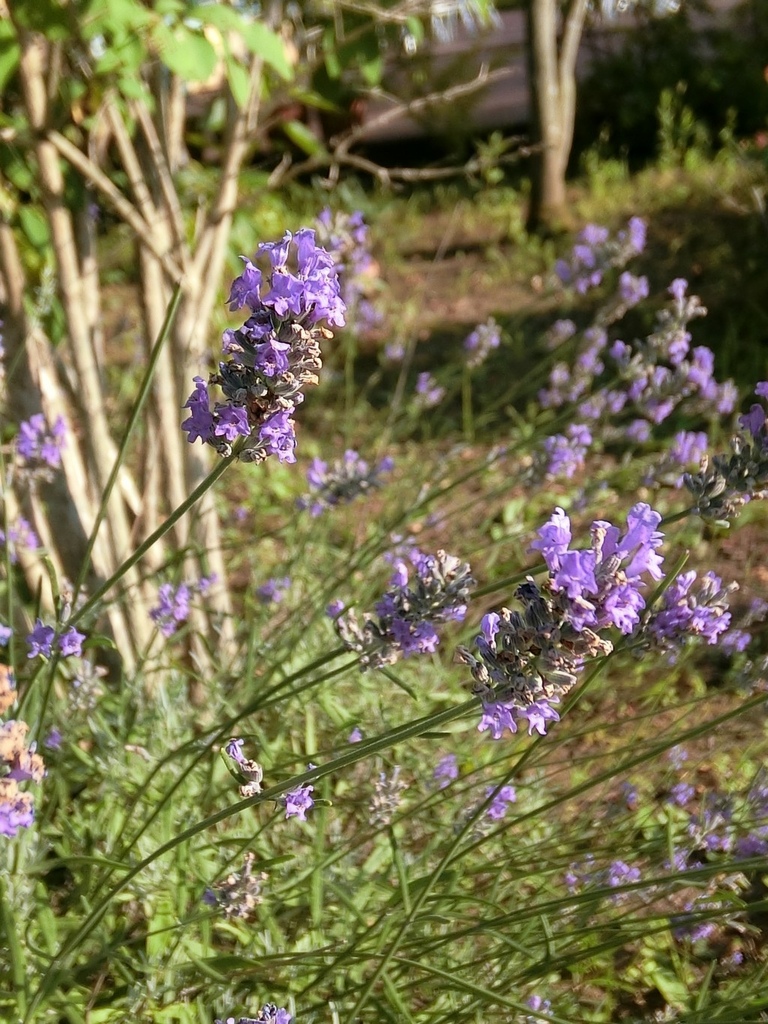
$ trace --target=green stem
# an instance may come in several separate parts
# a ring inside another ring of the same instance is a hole
[[[74,604],[85,579],[91,560],[99,529],[107,513],[108,504],[120,470],[125,460],[129,443],[150,390],[153,377],[163,346],[168,338],[177,313],[182,295],[182,287],[179,283],[174,292],[167,310],[165,319],[157,339],[150,354],[149,361],[134,404],[101,500],[74,588]]]
[[[194,490],[169,516],[118,568],[113,575],[101,584],[86,602],[78,609],[74,611],[67,624],[72,626],[97,606],[100,601],[125,574],[188,512],[225,471],[231,463],[237,459],[240,450],[236,449],[228,456],[221,459],[210,473]]]
[[[28,995],[24,951],[19,939],[18,926],[13,914],[10,901],[8,897],[8,883],[0,873],[0,920],[6,941],[12,981],[13,989],[16,996],[19,1014],[26,1014]]]

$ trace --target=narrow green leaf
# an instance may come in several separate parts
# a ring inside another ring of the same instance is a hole
[[[40,250],[44,249],[49,245],[50,239],[47,222],[41,210],[34,206],[22,205],[18,209],[19,222],[26,237],[32,246]]]
[[[306,125],[299,121],[293,120],[283,124],[282,127],[288,138],[299,148],[308,155],[312,156],[321,154],[325,152],[325,146],[317,137]]]
[[[235,102],[239,108],[245,107],[249,100],[250,88],[249,75],[245,68],[232,56],[228,55],[225,60],[228,82]]]
[[[213,46],[201,32],[180,26],[172,31],[161,23],[155,27],[154,38],[158,48],[160,59],[166,67],[185,81],[204,81],[212,76],[218,61],[218,56]]]
[[[252,53],[260,57],[282,77],[286,80],[291,80],[294,76],[294,71],[287,57],[285,46],[281,37],[262,22],[243,22],[242,31],[242,37]]]

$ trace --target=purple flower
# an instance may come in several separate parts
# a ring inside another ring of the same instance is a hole
[[[415,390],[419,400],[419,404],[421,408],[431,408],[439,404],[442,400],[445,394],[445,389],[437,384],[430,372],[423,372],[418,375]]]
[[[708,444],[708,438],[706,432],[696,432],[680,431],[675,435],[669,452],[670,458],[681,465],[687,465],[693,462],[698,462],[706,452]]]
[[[623,272],[619,279],[619,292],[621,297],[625,304],[631,307],[635,306],[643,299],[648,297],[649,291],[649,285],[646,277],[637,277],[628,272]]]
[[[477,368],[484,362],[493,350],[499,347],[501,338],[499,326],[492,317],[486,323],[478,325],[467,337],[464,342],[464,349],[467,354],[467,365],[471,368]]]
[[[348,449],[341,459],[337,459],[330,468],[327,462],[315,458],[307,471],[307,480],[311,493],[299,499],[297,503],[298,507],[304,509],[308,508],[313,516],[319,515],[326,509],[351,502],[381,485],[380,475],[394,468],[394,461],[388,457],[381,460],[377,466],[371,467],[354,449]]]
[[[517,710],[520,716],[527,718],[528,722],[528,734],[532,735],[535,730],[540,736],[546,735],[546,722],[551,721],[557,722],[561,719],[556,710],[545,700],[539,700]]]
[[[345,610],[345,603],[339,599],[334,599],[326,606],[326,615],[328,618],[335,619]]]
[[[13,838],[17,835],[20,828],[29,828],[34,822],[34,810],[31,794],[18,791],[17,782],[7,778],[0,778],[0,834],[9,838]]]
[[[248,763],[242,751],[245,741],[240,738],[231,738],[225,746],[225,751],[227,755],[239,765],[242,766]]]
[[[433,778],[439,785],[439,789],[444,789],[459,776],[459,771],[456,754],[447,754],[439,761],[434,770],[433,774]]]
[[[82,653],[82,643],[85,639],[85,634],[79,633],[75,627],[71,627],[60,636],[58,641],[61,654],[65,657],[72,656],[81,657]]]
[[[551,1007],[551,1001],[534,994],[529,997],[527,1001],[527,1006],[534,1011],[540,1011],[544,1014],[549,1014]],[[534,1021],[534,1018],[527,1017],[525,1021]]]
[[[0,646],[4,646],[8,644],[13,635],[13,628],[0,623]]]
[[[643,443],[649,439],[651,432],[650,424],[646,420],[636,419],[629,424],[626,431],[627,436],[629,439],[638,443]]]
[[[741,427],[748,430],[755,439],[757,439],[765,426],[766,420],[766,416],[765,411],[761,405],[755,403],[750,408],[749,412],[740,416],[738,421]]]
[[[262,280],[261,271],[245,256],[240,256],[245,265],[244,273],[233,282],[228,300],[229,309],[233,312],[246,305],[255,311],[260,305],[260,288]]]
[[[682,305],[685,299],[688,283],[685,279],[677,278],[672,281],[667,291],[673,296],[677,303]]]
[[[396,562],[389,589],[375,605],[375,614],[368,613],[361,624],[352,610],[335,620],[337,633],[348,648],[360,654],[361,669],[393,664],[403,656],[434,651],[439,641],[436,625],[449,621],[462,621],[466,612],[466,601],[474,582],[468,565],[443,551],[438,551],[436,555],[427,555],[417,550],[409,550],[407,556],[416,571],[411,575],[402,559]]]
[[[175,587],[170,582],[159,585],[158,592],[158,603],[149,612],[150,617],[158,626],[162,634],[167,638],[173,635],[181,623],[186,621],[189,615],[191,591],[189,585],[182,583]]]
[[[731,614],[728,608],[728,598],[733,587],[723,588],[721,579],[711,572],[706,573],[699,582],[698,592],[694,592],[693,586],[697,579],[697,571],[691,570],[680,574],[665,591],[659,608],[652,613],[648,626],[649,635],[663,646],[670,646],[688,636],[699,636],[705,638],[709,644],[716,644],[719,638],[730,626]]]
[[[768,398],[768,381],[762,381],[757,384],[755,388],[755,394],[759,397]]]
[[[43,741],[43,745],[47,748],[53,750],[58,750],[61,748],[62,740],[62,735],[59,729],[53,726]]]
[[[17,452],[28,462],[40,462],[53,470],[61,464],[61,450],[64,444],[66,433],[66,425],[63,418],[59,416],[50,431],[43,414],[39,413],[31,416],[29,420],[21,422],[17,439]]]
[[[187,442],[192,443],[199,438],[205,443],[210,441],[214,435],[215,419],[209,408],[209,400],[208,387],[202,378],[195,376],[195,390],[189,397],[183,408],[190,409],[190,415],[181,425],[181,429],[188,434]]]
[[[247,437],[250,433],[250,428],[246,410],[242,407],[231,405],[217,408],[214,436],[224,437],[227,441],[232,442],[239,436]]]
[[[359,727],[355,727],[349,735],[347,739],[347,743],[360,743],[363,739],[363,734]]]
[[[695,797],[696,793],[695,787],[685,782],[678,782],[669,790],[669,801],[680,807],[685,807]]]
[[[501,739],[506,728],[514,735],[517,731],[516,715],[519,710],[514,704],[497,701],[489,703],[483,702],[483,713],[477,730],[481,732],[490,731],[491,737],[495,740]]]
[[[289,577],[281,577],[279,578],[271,578],[257,588],[256,594],[260,602],[264,604],[280,604],[291,585],[291,581]]]
[[[0,529],[0,544],[7,544],[9,549],[9,556],[11,564],[17,564],[19,548],[25,548],[31,551],[36,550],[40,545],[39,539],[28,521],[20,515],[14,524],[9,526],[7,537],[4,531]]]
[[[494,798],[486,811],[487,817],[493,820],[502,820],[506,815],[509,804],[516,802],[516,789],[512,786],[506,785],[501,788]],[[490,796],[494,791],[496,787],[491,786],[486,789],[486,796]]]
[[[722,635],[720,642],[722,649],[732,654],[743,652],[749,645],[753,636],[748,631],[737,629],[730,629]]]
[[[50,657],[52,653],[52,645],[55,635],[55,631],[53,627],[47,626],[38,618],[32,631],[27,637],[27,642],[30,648],[27,657],[32,658],[38,656]]]
[[[640,870],[636,867],[631,867],[621,860],[618,860],[611,863],[608,869],[606,880],[608,885],[612,888],[616,888],[621,886],[639,881],[641,876]]]
[[[264,443],[268,454],[276,454],[280,462],[292,464],[296,462],[296,457],[294,453],[296,442],[294,423],[287,410],[281,410],[270,417],[260,426],[259,439]]]
[[[313,786],[309,784],[302,784],[294,789],[289,791],[280,798],[284,805],[286,818],[295,817],[302,821],[306,821],[306,814],[314,805],[314,800],[311,795],[314,790]]]
[[[544,440],[544,450],[548,457],[546,472],[548,478],[555,478],[561,475],[569,479],[583,466],[586,452],[592,441],[592,435],[585,424],[572,424],[568,429],[568,435],[554,435]]]

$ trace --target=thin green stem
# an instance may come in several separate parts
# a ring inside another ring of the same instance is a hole
[[[169,516],[118,568],[113,574],[97,588],[91,596],[80,608],[75,610],[68,621],[68,625],[73,625],[96,607],[101,600],[124,575],[184,516],[222,475],[232,462],[238,458],[239,449],[235,449],[231,454],[219,460],[215,467],[184,501]]]
[[[110,498],[126,456],[129,443],[148,395],[162,349],[168,338],[177,313],[183,292],[181,284],[178,284],[174,292],[167,310],[164,322],[150,354],[148,364],[132,409],[112,468],[100,503],[74,587],[74,604],[85,579],[91,560],[100,527],[107,513]]]

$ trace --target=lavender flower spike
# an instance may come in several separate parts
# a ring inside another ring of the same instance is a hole
[[[303,400],[305,387],[316,384],[322,364],[320,343],[333,335],[321,322],[336,326],[344,326],[345,305],[340,295],[338,275],[332,259],[325,250],[315,244],[315,231],[303,228],[294,234],[287,233],[280,242],[260,244],[253,262],[245,257],[243,274],[233,283],[228,302],[233,312],[247,306],[251,313],[240,328],[224,331],[223,350],[225,358],[207,382],[195,377],[195,390],[184,405],[191,412],[181,425],[191,443],[199,439],[227,457],[234,443],[239,442],[239,458],[257,463],[273,455],[286,464],[296,462],[294,412]],[[211,403],[209,387],[219,386],[225,400]]]

